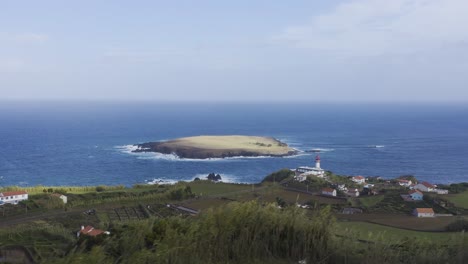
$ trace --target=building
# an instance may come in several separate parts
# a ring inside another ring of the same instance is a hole
[[[67,204],[67,196],[66,196],[62,194],[57,193],[53,193],[52,196],[56,197],[62,200],[64,204]]]
[[[310,175],[320,177],[324,177],[325,173],[325,172],[320,166],[320,160],[321,162],[319,155],[317,155],[315,159],[315,167],[302,166],[297,168],[296,171],[296,173],[305,173],[303,174]]]
[[[77,232],[77,237],[79,237],[81,235],[93,236],[94,237],[103,234],[110,235],[110,232],[98,229],[95,228],[89,225],[85,227],[83,226],[82,225],[80,231]]]
[[[416,200],[417,201],[423,200],[423,193],[417,190],[413,190],[409,192],[409,195],[412,200]]]
[[[415,208],[413,211],[413,215],[419,217],[434,217],[435,215],[435,214],[432,208]]]
[[[329,188],[323,188],[322,191],[322,195],[331,196],[335,196],[333,197],[337,196],[337,191],[335,189]]]
[[[410,187],[412,185],[412,181],[410,180],[402,179],[398,179],[397,181],[400,186],[406,187]]]
[[[360,193],[358,189],[349,189],[346,193],[348,196],[353,197],[357,197],[361,194]]]
[[[423,183],[419,183],[414,186],[413,189],[419,190],[423,192],[434,192],[436,188],[435,186],[427,182],[421,182]]]
[[[447,194],[450,192],[448,190],[442,189],[435,189],[435,192],[438,194],[443,194],[441,195],[445,194]]]
[[[365,178],[362,176],[355,176],[351,178],[352,181],[359,184],[364,184],[365,182]]]
[[[296,180],[300,182],[302,182],[306,180],[307,179],[307,175],[305,173],[301,173],[303,174],[300,174],[294,177],[295,179]]]
[[[0,204],[8,203],[11,204],[18,204],[18,202],[29,199],[28,198],[28,193],[25,191],[12,191],[8,192],[1,192],[0,195]]]

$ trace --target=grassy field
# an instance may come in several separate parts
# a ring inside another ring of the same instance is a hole
[[[344,220],[373,223],[397,228],[413,230],[418,231],[432,231],[436,232],[445,231],[446,226],[458,219],[457,217],[445,217],[423,218],[419,218],[412,216],[408,214],[398,214],[388,212],[390,213],[377,213],[346,215],[337,215],[338,219]]]
[[[273,138],[267,137],[250,136],[232,135],[226,136],[200,136],[181,138],[173,140],[167,142],[168,145],[173,145],[179,147],[183,147],[207,149],[239,149],[267,154],[279,155],[286,154],[293,149],[284,144],[280,144],[280,142]]]
[[[466,191],[461,193],[455,194],[451,194],[443,196],[443,198],[445,198],[451,202],[452,202],[458,207],[468,209],[468,191]]]
[[[453,242],[462,235],[460,233],[438,232],[428,232],[407,230],[403,229],[385,226],[377,224],[362,222],[340,221],[337,224],[337,233],[340,234],[348,233],[352,233],[359,239],[374,241],[380,240],[382,239],[388,241],[388,240],[397,241],[407,238],[411,238],[413,237],[432,240],[436,240],[442,242]],[[463,235],[467,236],[466,234]]]
[[[231,194],[235,192],[252,190],[252,184],[237,184],[221,183],[217,183],[205,180],[200,181],[196,181],[186,184],[191,187],[192,193],[203,196],[212,195],[223,195],[223,194],[227,195]]]
[[[384,196],[382,195],[378,195],[374,196],[364,196],[357,199],[360,203],[363,206],[367,208],[368,208],[372,207],[381,202],[384,198]]]

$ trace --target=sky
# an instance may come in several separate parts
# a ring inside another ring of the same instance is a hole
[[[468,102],[468,0],[340,0],[306,1],[261,0],[211,1],[200,0],[184,1],[107,1],[103,0],[51,1],[1,0],[0,5],[0,100],[34,100],[179,101],[240,101],[259,102],[282,101],[339,102]]]

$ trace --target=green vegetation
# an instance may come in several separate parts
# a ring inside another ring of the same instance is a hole
[[[447,226],[447,231],[453,232],[460,231],[468,232],[468,220],[464,219],[459,219],[455,221]]]
[[[74,194],[92,192],[97,190],[97,188],[108,191],[117,190],[122,190],[126,189],[124,185],[108,186],[97,186],[99,187],[93,186],[42,186],[38,186],[26,187],[12,186],[0,188],[0,192],[24,190],[30,194],[53,193],[59,193],[63,194],[70,193],[76,193]]]
[[[210,195],[215,195],[222,194],[227,195],[234,192],[245,191],[252,190],[252,184],[234,184],[218,183],[210,181],[202,180],[200,181],[195,181],[190,183],[192,191],[195,195],[205,196]]]
[[[366,240],[373,241],[377,241],[381,239],[388,241],[393,241],[395,242],[400,241],[403,239],[411,238],[431,240],[431,241],[446,242],[450,241],[454,242],[456,238],[460,236],[460,233],[446,232],[429,232],[408,230],[392,227],[371,223],[364,222],[346,221],[337,221],[337,227],[338,233],[343,233],[350,232],[354,234],[356,238]]]
[[[288,178],[289,177],[293,177],[295,173],[289,169],[282,169],[278,171],[273,173],[272,173],[264,178],[262,181],[262,183],[267,182],[280,182]]]
[[[219,208],[207,210],[197,218],[170,217],[162,219],[149,218],[145,220],[113,224],[109,226],[110,236],[102,235],[95,238],[82,236],[78,241],[73,237],[73,233],[62,228],[52,227],[19,227],[13,230],[3,230],[0,234],[0,245],[24,244],[29,251],[35,252],[36,260],[42,263],[222,263],[296,263],[304,259],[311,263],[466,263],[468,256],[464,253],[468,243],[467,236],[455,233],[449,234],[407,231],[370,224],[360,223],[335,223],[329,208],[308,213],[294,206],[279,210],[274,204],[263,204],[252,201],[243,203],[233,202]]]
[[[456,194],[452,194],[446,195],[443,197],[445,198],[456,205],[458,207],[468,209],[468,191],[464,191]]]
[[[288,181],[295,174],[288,169],[284,169],[267,176],[261,184],[233,184],[200,180],[188,183],[182,182],[172,185],[136,185],[131,188],[120,186],[66,187],[49,187],[39,186],[30,188],[30,199],[17,205],[4,205],[0,225],[4,227],[15,226],[15,228],[3,228],[0,232],[0,252],[7,246],[23,246],[40,263],[275,263],[294,263],[306,259],[311,263],[461,263],[468,262],[464,249],[468,246],[468,236],[457,231],[468,229],[467,218],[440,217],[421,219],[408,215],[414,207],[433,207],[436,212],[447,213],[445,209],[433,201],[442,197],[435,194],[425,196],[425,200],[418,202],[405,202],[399,195],[407,191],[400,187],[384,186],[378,195],[353,198],[333,198],[319,195],[321,188],[331,186],[327,180],[313,177],[304,182]],[[80,225],[89,225],[112,232],[110,236],[74,238]],[[365,213],[350,215],[334,214],[351,205],[363,208]],[[463,199],[467,192],[443,196],[448,199]],[[57,193],[64,193],[69,198],[66,206],[58,197]],[[200,214],[184,211],[179,206],[201,210]],[[329,174],[330,178],[348,182],[347,178]],[[297,208],[296,203],[310,205],[309,209]],[[453,232],[423,232],[411,230],[448,231]],[[335,223],[334,216],[340,221]],[[12,190],[19,187],[8,187]]]
[[[375,196],[364,196],[357,199],[363,207],[370,208],[375,206],[380,203],[384,199],[384,195],[377,195]]]

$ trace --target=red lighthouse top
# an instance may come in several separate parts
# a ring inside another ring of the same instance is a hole
[[[320,156],[318,154],[315,158],[315,161],[320,161]]]

